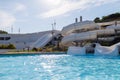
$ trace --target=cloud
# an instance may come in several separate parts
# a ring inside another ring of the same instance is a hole
[[[16,20],[16,18],[12,15],[6,12],[2,11],[0,11],[0,25],[6,27],[8,27],[14,24]]]
[[[26,10],[26,6],[25,5],[20,3],[16,3],[15,5],[15,9],[13,10],[18,11],[22,11]]]
[[[62,15],[71,11],[78,10],[82,10],[93,7],[98,6],[105,4],[106,4],[110,3],[115,2],[120,0],[66,0],[62,1],[62,2],[59,6],[49,10],[39,15],[38,16],[38,17],[42,17],[46,18],[53,17],[57,16]]]

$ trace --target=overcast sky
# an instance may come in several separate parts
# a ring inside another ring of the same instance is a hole
[[[44,31],[53,29],[51,24],[55,22],[53,21],[56,21],[56,28],[57,30],[61,30],[63,27],[72,23],[74,23],[74,19],[77,17],[78,18],[81,16],[83,16],[83,20],[92,20],[96,17],[101,17],[112,13],[119,12],[120,12],[120,0],[0,0],[0,29],[7,31],[10,33],[12,32],[11,29],[13,26],[13,33],[18,33],[19,30],[19,28],[21,33],[30,33]]]

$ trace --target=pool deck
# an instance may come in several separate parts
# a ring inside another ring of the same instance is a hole
[[[55,55],[53,54],[57,55],[62,54],[66,54],[66,52],[4,52],[2,53],[1,51],[0,56],[21,56],[34,55]]]

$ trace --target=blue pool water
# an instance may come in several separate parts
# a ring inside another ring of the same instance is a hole
[[[120,57],[104,57],[88,56],[78,56],[60,55],[38,55],[32,56],[34,55],[29,55],[27,56],[4,56],[0,57],[0,80],[120,80]]]

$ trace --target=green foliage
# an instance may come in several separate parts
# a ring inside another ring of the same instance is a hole
[[[94,19],[94,23],[95,21],[96,23],[101,21],[99,17],[97,17]]]
[[[0,49],[5,49],[7,47],[4,45],[0,45]]]
[[[115,14],[111,14],[107,16],[103,16],[102,19],[102,21],[106,21],[112,19],[120,18],[120,13],[113,13]]]
[[[105,16],[104,15],[101,19],[98,17],[97,16],[94,20],[94,22],[98,23],[96,22],[105,22],[117,20],[120,20],[120,13],[115,13]]]
[[[0,30],[0,34],[8,34],[8,32]]]
[[[16,47],[12,44],[10,44],[6,47],[9,49],[16,49]]]
[[[33,48],[32,51],[39,51],[39,49],[37,48]]]
[[[16,49],[16,48],[13,44],[5,45],[1,44],[3,45],[0,45],[0,49]]]

